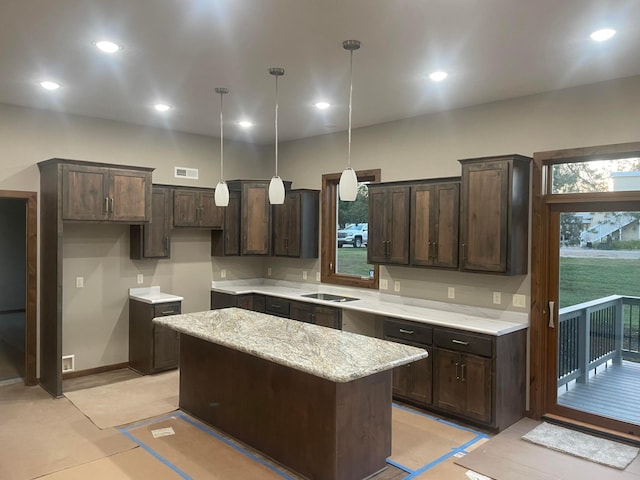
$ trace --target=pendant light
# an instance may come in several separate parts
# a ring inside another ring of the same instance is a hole
[[[350,78],[349,101],[348,130],[348,161],[347,168],[342,172],[339,183],[339,197],[341,201],[356,201],[358,186],[358,181],[356,173],[351,167],[351,136],[352,114],[353,68],[353,51],[360,48],[360,41],[356,40],[347,40],[343,42],[343,49],[350,51]]]
[[[275,116],[275,174],[271,179],[269,187],[269,202],[272,204],[284,204],[285,192],[283,181],[278,175],[278,77],[284,75],[285,72],[283,68],[270,68],[269,73],[275,77],[276,91]]]
[[[223,144],[224,140],[223,133],[223,95],[229,93],[229,89],[219,87],[214,89],[220,96],[220,161],[221,169],[220,180],[216,186],[214,196],[215,205],[219,207],[224,207],[228,206],[229,200],[229,192],[227,184],[224,180],[223,169],[224,162],[223,151]]]

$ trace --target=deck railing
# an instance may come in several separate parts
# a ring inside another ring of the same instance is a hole
[[[583,383],[589,382],[589,372],[610,360],[618,364],[623,359],[640,361],[640,297],[614,295],[559,309],[558,334],[558,388],[573,380]]]

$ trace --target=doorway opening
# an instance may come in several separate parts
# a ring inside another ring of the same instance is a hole
[[[0,273],[0,383],[8,383],[23,381],[28,385],[36,385],[36,348],[37,313],[36,309],[37,295],[37,194],[32,192],[4,191],[0,190],[0,264],[4,265]]]

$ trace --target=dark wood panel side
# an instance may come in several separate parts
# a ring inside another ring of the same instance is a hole
[[[495,419],[495,425],[498,430],[502,430],[522,418],[525,414],[526,398],[526,353],[527,329],[496,337],[495,387],[494,401]]]
[[[54,163],[43,165],[39,164],[40,170],[40,194],[41,198],[40,219],[40,269],[41,273],[40,292],[40,382],[42,387],[55,397],[60,397],[62,393],[62,228],[62,222],[60,216],[62,195],[59,195],[61,184],[58,165]]]
[[[387,371],[348,383],[338,384],[240,352],[186,335],[181,335],[180,408],[248,444],[308,478],[349,480],[365,477],[384,467],[386,458],[391,452],[391,372]]]

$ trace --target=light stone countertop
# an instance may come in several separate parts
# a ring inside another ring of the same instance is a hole
[[[237,308],[228,308],[216,310],[154,318],[154,322],[185,334],[227,347],[335,382],[342,383],[361,378],[427,357],[427,352],[423,349],[343,331]]]
[[[376,290],[342,287],[323,284],[301,283],[263,279],[224,281],[212,282],[212,291],[237,295],[254,293],[331,306],[340,308],[419,322],[497,336],[528,328],[528,312],[516,312],[425,300],[380,293]],[[359,298],[355,301],[335,302],[307,298],[301,295],[319,292]]]
[[[159,286],[154,286],[150,287],[129,288],[129,298],[150,304],[168,303],[171,302],[183,301],[183,297],[161,292]]]

